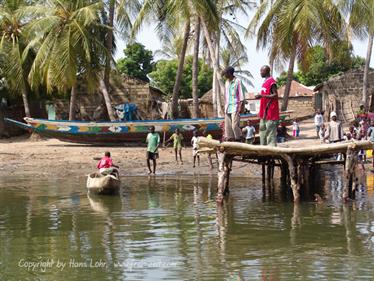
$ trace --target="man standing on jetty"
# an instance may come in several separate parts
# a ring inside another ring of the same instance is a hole
[[[260,99],[260,107],[259,111],[260,125],[259,124],[260,144],[265,145],[276,146],[277,144],[276,133],[277,135],[277,127],[279,119],[279,108],[277,88],[276,81],[270,74],[270,66],[263,66],[260,71],[261,75],[265,80],[262,86],[261,93],[255,96],[258,99]]]
[[[225,114],[224,141],[241,141],[242,137],[242,132],[240,128],[240,114],[244,108],[244,99],[245,88],[242,81],[238,78],[233,75],[235,71],[233,67],[227,67],[222,74],[226,78],[225,91]]]

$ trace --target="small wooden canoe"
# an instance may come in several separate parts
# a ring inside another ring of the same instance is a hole
[[[120,184],[121,182],[118,176],[116,176],[112,174],[104,175],[100,173],[95,172],[88,175],[87,180],[87,188],[90,192],[98,194],[114,194],[118,192],[120,188]]]

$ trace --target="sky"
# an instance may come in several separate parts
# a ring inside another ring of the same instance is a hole
[[[245,39],[243,34],[242,39],[247,49],[247,51],[249,62],[241,68],[250,71],[253,76],[252,83],[254,84],[254,88],[247,89],[252,92],[258,92],[261,88],[262,83],[262,79],[259,73],[261,66],[269,63],[266,50],[256,50],[256,38],[252,39]],[[144,25],[138,35],[136,41],[141,43],[148,49],[154,52],[162,47],[160,40],[157,36],[153,26],[149,25]],[[367,39],[363,41],[355,40],[352,42],[355,56],[358,55],[365,58],[367,49]],[[120,40],[120,41],[117,47],[117,52],[114,58],[118,59],[123,56],[123,50],[126,46],[126,42]],[[249,23],[249,19],[244,16],[240,16],[235,20],[241,25],[246,27]],[[374,51],[371,58],[371,67],[374,67]],[[280,73],[275,72],[274,76],[277,77]],[[155,57],[155,61],[160,58]],[[287,67],[285,65],[285,70]]]

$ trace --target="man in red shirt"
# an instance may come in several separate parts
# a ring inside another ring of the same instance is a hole
[[[276,137],[277,127],[279,120],[279,110],[278,95],[277,90],[276,81],[270,74],[270,66],[263,66],[261,69],[261,77],[265,79],[265,80],[262,86],[261,93],[255,97],[260,99],[260,108],[259,112],[260,122],[259,128],[260,140],[260,145],[267,145],[276,146],[277,144]]]

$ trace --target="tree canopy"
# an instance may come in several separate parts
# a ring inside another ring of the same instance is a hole
[[[340,42],[333,45],[333,49],[332,51],[333,55],[330,61],[326,53],[326,49],[318,45],[310,49],[307,53],[306,58],[307,66],[298,65],[299,71],[293,74],[293,79],[307,86],[315,86],[327,80],[332,76],[354,68],[358,68],[363,66],[365,62],[363,58],[353,55],[352,46],[346,42]],[[287,79],[287,73],[283,71],[277,80],[278,85],[281,86],[285,84]]]
[[[152,51],[146,49],[145,46],[136,42],[128,44],[124,50],[124,57],[119,59],[117,63],[117,69],[122,73],[130,77],[136,78],[148,82],[147,74],[151,73],[154,65],[153,60],[153,56]]]
[[[169,96],[172,94],[175,81],[175,78],[178,66],[178,60],[174,59],[175,60],[161,60],[156,63],[155,70],[151,73],[149,75],[152,80],[151,85],[155,86],[161,90]],[[198,89],[198,96],[200,97],[204,94],[211,89],[212,80],[213,72],[200,58],[199,62]],[[183,72],[180,93],[180,98],[191,98],[192,86],[192,56],[187,56],[185,66]]]

